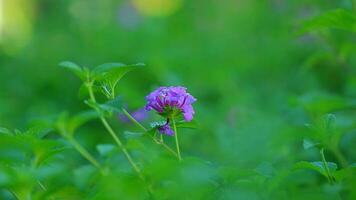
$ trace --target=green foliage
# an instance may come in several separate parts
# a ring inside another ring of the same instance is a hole
[[[144,66],[145,65],[141,63],[130,65],[128,65],[120,63],[105,63],[94,68],[92,72],[92,79],[100,83],[101,88],[102,92],[106,95],[106,97],[110,99],[114,99],[116,95],[115,94],[115,89],[117,84],[125,74],[133,70]]]
[[[313,18],[304,23],[304,25],[302,29],[302,32],[306,32],[320,30],[324,29],[333,28],[349,31],[354,32],[356,32],[356,17],[354,13],[350,11],[348,11],[344,9],[337,9],[335,10],[329,11]]]
[[[0,11],[4,10],[0,31],[0,199],[12,200],[77,199],[215,199],[229,200],[242,199],[314,199],[319,200],[356,199],[355,145],[356,141],[356,89],[355,2],[350,0],[334,1],[203,1],[180,1],[166,0],[167,4],[162,5],[153,0],[149,5],[138,1],[54,1],[19,0],[6,2]],[[136,118],[141,126],[122,118],[123,108],[133,113],[145,105],[145,96],[156,87],[182,84],[198,101],[193,105],[196,113],[194,121],[186,122],[176,118],[182,158],[180,163],[175,153],[175,138],[159,134],[157,128],[168,122],[160,116],[145,113]],[[138,176],[123,150],[127,151],[143,176]],[[122,143],[121,148],[108,132],[103,119]],[[143,68],[144,64],[102,63],[120,60],[130,63],[143,61],[151,67]],[[55,67],[57,62],[64,59],[78,62],[65,61]],[[77,88],[80,100],[75,101]],[[64,72],[72,72],[74,78]],[[295,29],[299,35],[291,34]],[[131,76],[123,78],[129,71]],[[179,2],[174,9],[174,2]]]
[[[325,177],[327,177],[327,170],[324,166],[323,162],[319,161],[315,162],[310,162],[302,161],[297,163],[296,163],[294,167],[296,169],[309,169],[315,171],[319,173]],[[331,173],[333,174],[335,173],[337,169],[337,165],[335,163],[331,162],[327,162],[327,165]]]

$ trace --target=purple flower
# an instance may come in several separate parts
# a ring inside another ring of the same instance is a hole
[[[153,109],[163,116],[168,118],[173,117],[182,113],[184,117],[185,121],[191,121],[195,113],[192,104],[197,100],[193,96],[186,92],[186,88],[178,86],[172,86],[168,87],[161,87],[157,89],[151,93],[147,96],[146,95],[147,104],[145,108],[149,111]]]
[[[165,134],[169,136],[173,136],[174,135],[174,131],[172,130],[169,124],[170,123],[168,123],[164,125],[159,127],[158,130],[160,133]]]

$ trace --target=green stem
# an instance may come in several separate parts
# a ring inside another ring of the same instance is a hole
[[[37,182],[39,186],[40,186],[43,191],[47,191],[47,188],[42,184],[40,180],[37,181]]]
[[[163,134],[160,134],[160,142],[163,143],[164,143]]]
[[[16,200],[20,200],[20,199],[17,194],[13,191],[9,189],[9,192],[14,196]]]
[[[102,168],[98,161],[88,152],[85,148],[72,137],[69,137],[68,140],[81,155],[102,172],[103,172]]]
[[[134,170],[138,175],[140,178],[144,180],[144,178],[142,175],[140,170],[135,163],[125,147],[124,146],[120,139],[118,138],[116,134],[111,127],[107,121],[103,116],[100,116],[100,119],[104,126],[112,137],[119,147],[123,152],[125,156]],[[92,89],[92,82],[88,82],[87,87],[89,94],[91,100],[96,103],[96,99]],[[100,115],[100,111],[96,109],[96,110]]]
[[[149,131],[141,124],[135,119],[123,108],[122,109],[123,113],[137,126],[143,130],[145,132]],[[148,134],[154,142],[161,145],[171,153],[178,158],[179,158],[177,153],[164,143],[160,141]]]
[[[178,134],[176,126],[175,120],[176,119],[172,118],[174,132],[175,134],[175,140],[177,152],[179,161],[183,160],[182,159],[180,153],[180,149],[179,145]]]
[[[320,153],[322,158],[323,164],[327,174],[327,178],[329,183],[332,183],[333,181],[329,168],[329,167],[325,158],[324,152],[324,148],[321,148]]]
[[[143,179],[143,177],[140,171],[140,170],[135,163],[125,147],[124,146],[120,139],[117,136],[111,127],[108,123],[106,119],[104,117],[100,117],[101,120],[103,124],[107,130],[113,138],[114,140],[121,149],[132,167],[139,176],[139,177]]]
[[[140,128],[145,132],[147,132],[147,129],[135,119],[132,117],[126,109],[122,108],[122,110],[126,117],[128,117],[134,124]]]

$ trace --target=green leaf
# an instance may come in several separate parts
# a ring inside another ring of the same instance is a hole
[[[319,143],[315,143],[312,141],[308,139],[304,139],[303,142],[303,148],[306,150],[312,148],[317,147],[321,144]]]
[[[111,144],[98,144],[96,147],[97,150],[101,156],[106,156],[110,153],[115,149],[115,146]]]
[[[119,96],[115,97],[115,98],[111,100],[106,102],[105,104],[101,104],[100,106],[101,108],[110,112],[114,112],[118,113],[123,111],[120,109],[123,107],[122,100],[123,99]]]
[[[0,128],[0,133],[8,135],[11,135],[11,133],[8,129],[1,127]]]
[[[302,161],[295,164],[294,169],[309,169],[317,172],[326,177],[327,177],[327,171],[324,166],[323,162],[319,161],[315,162],[313,162]],[[332,174],[336,171],[337,167],[336,163],[331,162],[327,162],[327,164],[331,174]]]
[[[356,175],[356,164],[352,164],[350,165],[346,168],[339,170],[334,173],[334,176],[337,181],[341,181],[348,178],[352,178],[355,173]]]
[[[36,152],[36,156],[35,165],[37,167],[41,165],[47,160],[56,155],[62,152],[68,148],[66,147],[59,147],[61,148],[46,149],[43,151]]]
[[[198,125],[197,121],[194,120],[187,122],[183,120],[176,123],[177,128],[184,128],[193,129],[197,129],[199,127],[199,123]]]
[[[128,139],[139,138],[143,136],[143,133],[139,132],[136,132],[124,131],[124,135],[126,139]]]
[[[131,65],[127,65],[122,63],[107,63],[97,66],[93,71],[93,78],[101,84],[104,93],[107,97],[114,98],[115,96],[114,91],[117,84],[122,77],[127,73],[133,70],[144,66],[144,64],[140,63]]]
[[[301,30],[302,33],[318,30],[330,28],[334,28],[353,32],[356,32],[356,16],[351,12],[347,11],[343,9],[336,9],[315,17],[305,22],[303,27]]]
[[[76,186],[82,189],[90,187],[93,183],[94,185],[97,175],[97,171],[94,166],[88,165],[86,165],[76,169],[74,172],[74,182]]]
[[[68,131],[71,133],[75,132],[76,129],[84,124],[89,121],[95,119],[99,117],[98,113],[96,111],[92,110],[88,110],[80,113],[72,117],[68,123]]]
[[[84,81],[86,78],[85,73],[81,67],[75,63],[68,61],[64,61],[60,63],[59,62],[59,66],[63,67],[69,70],[82,80]]]
[[[326,130],[329,130],[335,127],[336,121],[336,116],[333,114],[327,114],[325,117],[325,126]]]

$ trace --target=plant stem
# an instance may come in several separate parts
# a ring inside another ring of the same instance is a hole
[[[144,179],[144,178],[141,173],[140,169],[139,169],[133,160],[131,156],[127,150],[124,146],[120,139],[118,138],[116,134],[111,127],[105,118],[101,115],[99,110],[96,109],[96,110],[100,115],[100,119],[104,126],[117,144],[121,149],[132,167],[134,170],[143,181]],[[88,90],[89,94],[91,100],[96,103],[96,99],[92,89],[92,82],[89,82],[87,85]]]
[[[160,142],[163,143],[164,143],[163,134],[160,134]]]
[[[101,120],[103,124],[107,130],[113,138],[114,140],[117,144],[122,150],[127,159],[132,167],[139,176],[139,177],[143,179],[143,177],[140,171],[140,170],[135,163],[125,147],[124,146],[120,139],[117,136],[111,127],[108,123],[106,119],[104,117],[100,117]]]
[[[101,166],[97,160],[88,152],[85,148],[72,137],[69,137],[68,140],[81,155],[97,168],[103,173],[102,167]]]
[[[145,132],[149,131],[141,124],[135,119],[123,108],[122,109],[123,113],[136,125],[140,128]],[[152,137],[152,136],[148,134],[154,142],[161,145],[171,153],[178,158],[179,158],[177,153],[168,146],[165,143],[161,142],[154,137]]]
[[[147,132],[147,129],[135,119],[134,120],[134,116],[133,118],[126,109],[122,108],[122,110],[126,117],[128,117],[134,124],[140,128],[145,132]]]
[[[177,152],[179,161],[183,160],[182,159],[180,153],[180,149],[179,145],[178,134],[176,126],[175,120],[176,119],[172,118],[174,132],[175,134],[175,139]]]
[[[329,183],[332,183],[333,181],[329,168],[328,164],[325,158],[324,152],[324,148],[321,148],[320,152],[322,159],[324,167],[326,171],[327,177]]]
[[[40,186],[43,191],[47,191],[47,188],[42,184],[40,180],[37,181],[37,182],[39,186]]]

